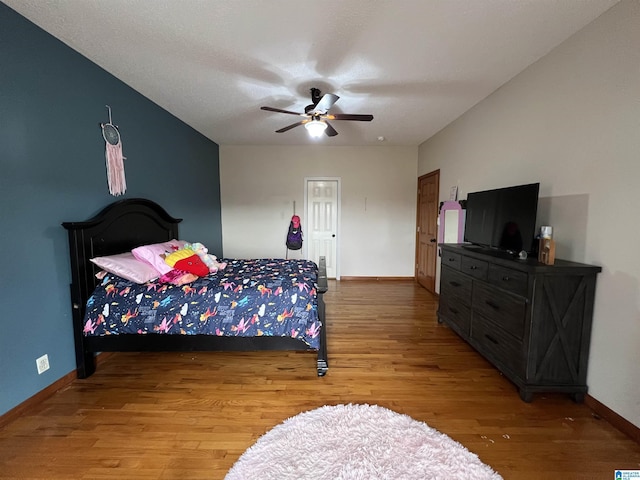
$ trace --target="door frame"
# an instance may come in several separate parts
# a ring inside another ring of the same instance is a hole
[[[316,176],[318,177],[304,177],[304,208],[304,227],[303,231],[310,231],[307,229],[308,199],[308,183],[311,181],[333,181],[337,182],[337,195],[336,218],[336,254],[335,259],[336,263],[335,268],[335,279],[340,281],[340,239],[341,211],[341,177]],[[309,259],[308,242],[304,242],[304,257]]]

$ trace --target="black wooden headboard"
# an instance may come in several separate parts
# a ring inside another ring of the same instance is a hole
[[[74,335],[82,337],[82,321],[87,300],[94,290],[98,282],[95,275],[99,269],[89,259],[94,257],[128,252],[138,246],[166,241],[179,238],[178,224],[183,220],[171,216],[159,204],[146,199],[135,198],[117,201],[109,205],[89,220],[78,222],[63,222],[63,227],[68,230],[72,279],[71,286],[71,298],[74,328]]]
[[[79,287],[79,298],[74,298],[74,302],[79,301],[84,304],[97,284],[96,275],[98,268],[88,260],[94,257],[128,252],[137,246],[178,239],[178,224],[182,219],[173,218],[158,204],[147,199],[135,198],[118,201],[109,205],[91,219],[80,222],[66,222],[62,224],[69,233],[70,259],[72,271],[72,285]]]

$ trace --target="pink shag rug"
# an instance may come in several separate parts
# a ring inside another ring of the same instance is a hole
[[[288,419],[265,434],[241,456],[228,473],[224,480],[271,480],[338,479],[343,480],[388,479],[398,480],[429,479],[501,480],[501,476],[479,460],[477,456],[449,437],[410,417],[378,406],[351,404],[347,405],[325,406]]]

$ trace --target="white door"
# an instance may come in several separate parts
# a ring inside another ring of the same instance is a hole
[[[324,256],[326,260],[327,277],[339,279],[338,262],[338,228],[340,183],[339,179],[319,179],[306,179],[305,199],[306,209],[306,228],[303,232],[307,247],[307,258],[318,263],[319,256]]]

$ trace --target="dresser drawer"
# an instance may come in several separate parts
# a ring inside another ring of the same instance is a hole
[[[490,265],[488,272],[488,281],[492,284],[521,296],[527,296],[527,289],[528,275],[524,272],[496,265]]]
[[[470,333],[471,319],[471,307],[467,304],[455,301],[451,298],[441,296],[438,313],[440,319],[451,326],[456,331],[466,339],[468,339]]]
[[[482,280],[486,280],[487,276],[488,268],[488,262],[469,257],[463,256],[461,260],[461,271],[478,279]]]
[[[445,265],[456,270],[460,270],[461,266],[461,256],[460,254],[443,251],[441,258],[441,265],[445,267]]]
[[[460,302],[469,306],[471,303],[472,279],[451,268],[443,267],[441,273],[440,296],[443,297],[450,298],[452,303]]]
[[[522,342],[516,341],[512,337],[499,327],[488,320],[479,315],[474,314],[473,327],[471,333],[471,337],[477,345],[478,350],[490,359],[502,363],[501,367],[506,366],[521,378],[525,378],[525,356]]]
[[[519,297],[513,295],[496,289],[480,282],[474,284],[472,301],[474,316],[476,312],[489,319],[519,340],[523,339],[527,303],[525,298]]]

